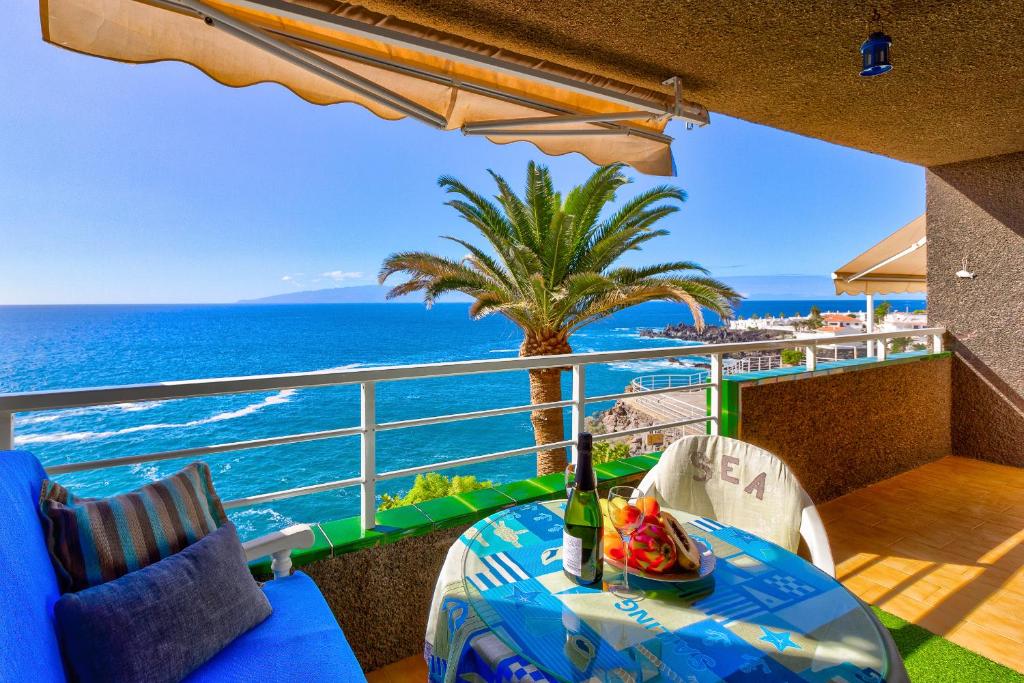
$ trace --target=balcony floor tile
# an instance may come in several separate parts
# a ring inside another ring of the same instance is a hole
[[[823,504],[819,508],[830,537],[839,579],[862,599],[1024,674],[1024,575],[1024,469],[950,456]]]

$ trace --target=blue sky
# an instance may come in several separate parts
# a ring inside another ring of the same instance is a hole
[[[225,88],[184,64],[123,65],[68,52],[41,42],[36,1],[14,0],[0,29],[0,304],[61,303],[225,302],[304,289],[372,282],[382,259],[394,250],[429,249],[459,257],[461,250],[438,239],[439,234],[471,235],[469,228],[455,219],[435,181],[440,174],[453,174],[482,189],[489,189],[489,167],[519,183],[528,159],[544,159],[563,188],[582,180],[594,167],[578,154],[548,159],[528,142],[501,146],[454,132],[438,132],[414,121],[386,122],[353,105],[314,106],[271,84],[241,89]],[[713,114],[711,126],[688,132],[672,123],[679,184],[690,194],[684,209],[665,223],[672,233],[653,248],[630,255],[631,262],[692,258],[719,276],[796,274],[823,275],[924,211],[924,174],[921,168]],[[665,181],[631,172],[636,190]]]

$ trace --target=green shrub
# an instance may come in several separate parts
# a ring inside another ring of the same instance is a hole
[[[805,352],[798,349],[784,349],[781,353],[781,361],[783,365],[792,366],[798,365],[805,361]]]
[[[886,316],[892,309],[892,305],[888,302],[882,302],[875,307],[874,314],[874,321],[877,326],[883,323]]]
[[[816,305],[812,305],[806,324],[807,329],[818,329],[824,325],[824,321],[822,317],[820,308]]]
[[[904,353],[912,340],[907,337],[898,337],[892,339],[890,343],[890,348],[893,353]]]
[[[395,495],[382,494],[378,510],[386,510],[406,505],[428,501],[436,498],[479,490],[493,487],[493,481],[480,481],[474,476],[456,476],[449,478],[437,473],[430,473],[425,475],[417,475],[412,488],[407,493]]]
[[[593,460],[594,464],[599,464],[622,459],[629,457],[630,453],[628,444],[624,443],[614,443],[607,441],[602,441],[593,444]]]

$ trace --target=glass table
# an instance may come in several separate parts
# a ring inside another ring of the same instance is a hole
[[[563,576],[561,558],[563,500],[508,508],[479,522],[462,535],[461,584],[475,620],[476,669],[494,670],[496,680],[635,682],[749,680],[866,682],[884,680],[888,668],[885,644],[869,609],[835,580],[796,555],[748,533],[707,519],[671,510],[693,536],[712,548],[718,561],[710,577],[685,583],[662,583],[630,576],[630,584],[645,591],[642,599],[622,599],[604,590],[577,586]],[[605,563],[605,580],[618,571]]]

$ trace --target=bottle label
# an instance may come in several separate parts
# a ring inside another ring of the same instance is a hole
[[[563,566],[565,571],[575,576],[582,577],[582,558],[583,552],[582,539],[574,536],[563,530]]]

